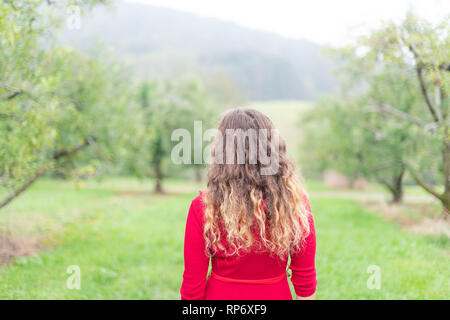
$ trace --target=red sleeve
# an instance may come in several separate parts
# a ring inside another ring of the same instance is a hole
[[[306,238],[301,250],[291,256],[291,261],[290,268],[292,271],[292,275],[291,280],[297,295],[303,297],[308,297],[315,293],[317,281],[316,278],[315,259],[316,245],[316,238],[313,217],[311,213],[309,216],[310,229],[310,233],[307,238]],[[309,212],[311,212],[310,206],[308,200],[306,199],[306,207]]]
[[[206,283],[206,278],[209,265],[209,258],[205,253],[205,241],[203,235],[203,205],[199,196],[192,201],[188,214],[185,232],[184,251],[184,272],[182,285],[180,291],[182,300],[197,300],[204,299]]]

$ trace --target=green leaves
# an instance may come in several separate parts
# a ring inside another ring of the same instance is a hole
[[[321,166],[320,170],[331,167],[354,177],[360,175],[381,181],[396,180],[390,178],[401,177],[399,170],[404,170],[406,163],[413,164],[418,172],[422,172],[429,182],[435,183],[439,181],[438,176],[449,175],[443,171],[443,157],[440,150],[448,134],[449,109],[448,98],[450,72],[441,67],[448,65],[448,54],[450,48],[448,20],[436,25],[421,19],[410,12],[400,24],[390,22],[367,36],[361,37],[356,45],[338,49],[328,49],[328,53],[333,55],[337,64],[337,74],[342,82],[339,95],[321,101],[309,116],[316,124],[305,123],[308,129],[306,143],[306,148],[322,160],[318,162]]]
[[[101,50],[97,49],[94,57],[79,53],[69,48],[56,47],[50,38],[63,21],[57,18],[64,14],[68,4],[91,6],[98,1],[62,1],[49,5],[44,1],[25,0],[16,3],[8,2],[0,2],[0,34],[6,34],[0,38],[0,187],[6,187],[12,195],[23,186],[40,170],[55,170],[70,175],[93,175],[97,168],[114,162],[139,126],[137,119],[140,111],[133,102],[135,93],[126,70]]]
[[[169,160],[171,150],[174,144],[171,140],[172,132],[177,129],[184,128],[193,133],[194,121],[202,121],[204,127],[210,125],[213,118],[217,112],[216,104],[213,98],[209,95],[201,81],[195,78],[174,81],[165,81],[145,82],[141,84],[138,97],[144,115],[145,131],[140,137],[139,154],[137,151],[134,155],[137,161],[133,163],[129,161],[132,171],[144,176],[151,174],[151,169],[163,171],[164,168],[174,168]]]

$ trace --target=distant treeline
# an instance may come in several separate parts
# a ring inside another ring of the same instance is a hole
[[[315,99],[321,94],[330,92],[334,87],[330,61],[321,55],[321,48],[314,43],[304,40],[287,39],[274,34],[247,29],[228,22],[202,17],[189,13],[141,4],[122,3],[113,6],[113,10],[101,6],[83,19],[80,30],[67,30],[63,40],[80,48],[88,48],[96,41],[100,40],[112,46],[132,63],[140,76],[151,78],[160,77],[178,77],[182,75],[195,73],[203,76],[214,83],[219,81],[221,85],[215,86],[219,91],[223,90],[223,78],[228,78],[236,85],[235,90],[248,100]]]

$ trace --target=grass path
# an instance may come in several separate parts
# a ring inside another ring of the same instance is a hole
[[[184,192],[158,197],[146,192],[152,188],[149,184],[140,184],[130,179],[116,179],[97,184],[92,181],[79,190],[70,182],[41,181],[21,198],[0,214],[0,225],[4,224],[6,215],[11,214],[19,229],[27,221],[35,221],[37,227],[32,232],[52,234],[52,247],[28,257],[17,258],[8,265],[0,268],[0,299],[26,299],[178,299],[183,267],[183,258],[182,254],[184,227],[188,206],[195,193]],[[352,200],[340,199],[312,198],[312,207],[315,217],[318,240],[317,258],[319,299],[415,299],[424,298],[449,299],[449,247],[448,238],[427,237],[409,233],[371,213],[364,210]],[[78,265],[81,269],[81,290],[66,289],[67,269],[69,265]],[[367,268],[371,265],[380,266],[382,283],[380,290],[369,290],[366,285],[368,277]],[[181,184],[172,183],[171,188],[184,191]]]

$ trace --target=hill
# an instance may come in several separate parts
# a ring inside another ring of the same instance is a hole
[[[206,77],[213,78],[218,82],[217,86],[228,86],[227,79],[231,79],[249,100],[258,100],[315,99],[319,95],[330,91],[334,87],[331,72],[331,63],[320,54],[321,47],[307,40],[285,38],[274,34],[248,29],[232,23],[176,10],[143,4],[119,2],[112,8],[99,7],[82,20],[81,30],[67,30],[63,36],[63,41],[83,49],[91,47],[96,41],[100,40],[114,47],[119,55],[132,62],[138,75],[145,78],[171,77],[189,74],[200,74]]]

